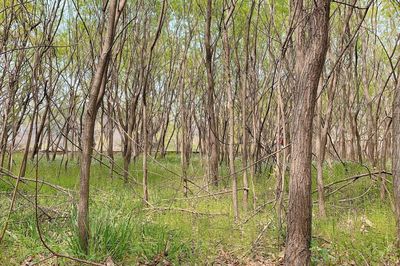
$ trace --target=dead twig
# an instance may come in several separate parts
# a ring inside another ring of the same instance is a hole
[[[342,202],[351,201],[355,200],[364,196],[369,192],[372,187],[372,184],[365,192],[358,196],[352,198],[344,199],[339,200],[339,202]]]
[[[264,234],[265,232],[272,222],[272,220],[271,220],[266,224],[264,226],[256,238],[253,242],[250,249],[244,253],[241,257],[242,259],[248,255],[256,246]]]
[[[240,225],[241,226],[245,224],[249,221],[261,211],[266,205],[271,204],[276,202],[275,198],[274,200],[271,200],[266,202],[262,205],[261,205],[255,209],[251,215],[243,221]]]
[[[376,175],[381,174],[392,175],[392,173],[385,171],[375,171],[377,172],[366,173],[353,176],[349,177],[336,181],[333,182],[329,184],[324,186],[324,189],[329,189],[330,187],[335,185],[341,183],[349,181],[353,182],[357,180],[362,177]],[[317,191],[318,190],[314,190],[313,193],[316,193]]]
[[[200,212],[193,210],[180,208],[166,207],[149,207],[151,208],[146,208],[143,210],[161,211],[170,211],[185,212],[197,215],[212,216],[226,216],[229,214],[225,213],[216,213]]]
[[[162,199],[163,201],[176,200],[189,200],[203,198],[210,197],[214,197],[220,195],[232,193],[232,190],[223,190],[225,191],[220,191],[215,193],[204,195],[202,195],[191,197],[176,198],[172,199]],[[240,188],[236,190],[239,191],[244,190],[244,188]]]
[[[43,180],[38,180],[37,182],[50,187],[56,190],[66,194],[70,197],[72,198],[72,191],[57,185],[51,183]],[[4,169],[5,168],[0,168],[0,173],[4,174],[4,175],[12,178],[16,180],[19,178],[9,171]],[[20,177],[19,180],[23,183],[24,181],[36,183],[36,180],[34,179],[24,177]]]

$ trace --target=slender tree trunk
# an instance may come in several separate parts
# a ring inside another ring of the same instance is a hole
[[[328,91],[328,105],[324,121],[323,122],[322,115],[322,95],[318,100],[317,104],[316,125],[317,130],[316,143],[317,169],[317,178],[318,198],[319,216],[323,218],[326,217],[325,204],[324,188],[323,177],[323,164],[325,160],[327,140],[329,128],[330,128],[333,109],[333,104],[335,93],[336,85],[336,75],[334,74],[331,79],[329,84]],[[322,82],[322,77],[319,81]],[[319,87],[322,89],[322,86]]]
[[[114,115],[113,106],[111,102],[111,97],[109,97],[108,102],[108,110],[109,112],[107,122],[108,139],[107,154],[109,158],[110,168],[110,178],[113,178],[114,166],[114,120],[113,122]]]
[[[322,104],[322,98],[320,98],[317,103],[316,118],[317,116],[316,123],[317,130],[316,143],[317,165],[317,181],[318,195],[318,199],[319,217],[326,217],[325,206],[324,192],[323,177],[323,165],[325,154],[325,147],[327,139],[323,131],[321,112],[322,110],[321,106]]]
[[[392,139],[390,127],[391,123],[390,119],[387,119],[386,125],[386,129],[384,135],[383,134],[382,146],[383,152],[382,150],[381,166],[381,170],[384,171],[388,168],[386,165],[388,153],[388,149],[391,145],[391,139]],[[380,192],[381,200],[385,200],[386,196],[387,187],[386,184],[386,176],[382,173],[381,180]]]
[[[87,254],[89,250],[89,186],[91,159],[93,150],[95,122],[99,107],[105,92],[100,90],[103,79],[107,79],[107,72],[109,60],[111,54],[112,44],[114,39],[115,29],[120,14],[125,4],[125,0],[120,0],[118,9],[118,0],[109,0],[109,13],[107,30],[96,69],[92,82],[90,90],[89,99],[84,117],[82,137],[82,152],[80,166],[80,181],[79,200],[77,210],[77,214],[79,233],[79,240],[82,250]]]
[[[100,159],[99,157],[100,162],[99,162],[101,167],[102,165],[103,160],[104,142],[104,107],[102,102],[100,109],[101,109],[100,120],[100,134],[99,141]]]
[[[232,93],[233,89],[232,87],[230,61],[231,61],[230,48],[228,34],[229,21],[231,16],[234,11],[235,6],[234,4],[230,5],[224,0],[224,7],[225,5],[229,6],[228,12],[224,19],[224,23],[222,31],[223,46],[224,52],[224,73],[226,85],[227,97],[228,121],[229,126],[228,133],[229,142],[228,146],[229,160],[229,171],[231,176],[232,182],[232,195],[234,215],[234,220],[238,221],[239,217],[238,196],[237,181],[237,177],[235,169],[234,146],[234,139],[235,135],[234,128],[234,101]]]
[[[150,49],[148,61],[146,67],[146,73],[144,77],[143,85],[142,114],[143,144],[143,198],[145,203],[147,203],[149,199],[148,192],[148,181],[147,156],[149,151],[148,148],[148,141],[149,141],[147,113],[148,112],[147,107],[147,99],[148,81],[151,69],[152,61],[152,56],[154,48],[160,35],[164,20],[164,16],[166,11],[166,0],[164,0],[163,3],[161,12],[159,18],[157,31]]]
[[[49,113],[47,117],[46,125],[47,127],[47,136],[46,153],[46,157],[47,161],[50,161],[50,157],[51,139],[51,114]],[[49,105],[49,100],[47,100],[48,102]]]
[[[149,198],[148,193],[148,178],[147,174],[148,174],[147,164],[148,144],[148,138],[147,117],[147,107],[146,98],[147,97],[143,96],[142,114],[142,118],[143,120],[142,124],[143,130],[142,128],[143,140],[143,156],[142,160],[143,176],[143,196],[144,202],[148,202]]]
[[[128,134],[128,136],[125,136],[125,141],[123,153],[123,170],[124,182],[127,183],[128,181],[129,172],[129,168],[131,160],[132,152],[131,148],[132,144],[132,140],[129,137],[129,132],[124,134]]]
[[[276,147],[277,155],[277,182],[276,191],[277,209],[279,237],[281,235],[282,223],[282,218],[284,206],[284,200],[283,202],[284,197],[285,187],[285,176],[287,164],[287,149],[283,150],[282,155],[278,152],[281,147],[286,147],[287,143],[286,134],[286,122],[281,89],[283,87],[279,84],[278,91],[278,101],[277,99],[278,104],[277,117],[278,123],[277,138],[276,143],[277,141],[277,149]]]
[[[207,112],[208,138],[208,166],[209,176],[214,185],[218,186],[218,151],[217,126],[214,107],[214,82],[212,62],[213,60],[213,49],[211,45],[211,28],[212,6],[212,0],[207,0],[206,21],[206,26],[204,43],[205,45],[205,59],[207,74]]]
[[[248,205],[249,190],[248,173],[247,169],[248,165],[248,149],[247,123],[247,90],[249,82],[248,83],[249,55],[249,50],[250,34],[251,22],[254,11],[255,5],[255,1],[253,0],[251,4],[250,12],[248,18],[247,23],[245,45],[245,64],[243,73],[244,73],[242,80],[241,100],[242,116],[241,120],[242,144],[242,166],[244,170],[243,173],[243,187],[244,191],[243,196],[243,208],[247,211]],[[255,202],[255,191],[253,191],[254,204]]]
[[[185,84],[184,80],[185,78],[186,62],[186,58],[184,58],[181,66],[180,89],[180,95],[179,100],[180,98],[181,126],[182,130],[181,131],[181,158],[182,176],[184,187],[184,196],[187,197],[188,191],[187,168],[188,164],[187,149],[187,112],[185,104]]]
[[[397,247],[400,248],[400,82],[398,79],[397,84],[395,89],[394,98],[392,109],[393,114],[392,115],[392,162],[393,184],[394,200],[396,221],[397,223]],[[400,65],[398,73],[400,74]]]

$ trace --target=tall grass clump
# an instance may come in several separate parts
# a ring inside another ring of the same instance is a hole
[[[89,253],[85,254],[80,246],[78,235],[77,217],[76,208],[74,208],[71,215],[73,224],[69,242],[70,253],[78,257],[93,261],[103,262],[110,256],[114,262],[142,263],[167,262],[177,264],[185,263],[191,261],[195,252],[191,246],[192,241],[186,238],[178,232],[169,228],[165,225],[154,223],[144,217],[140,211],[133,212],[129,215],[125,212],[108,208],[102,208],[92,209],[93,215],[89,221],[91,230],[89,238]]]
[[[98,211],[96,215],[92,215],[89,222],[91,229],[89,243],[89,253],[85,254],[81,248],[79,241],[76,208],[73,208],[72,215],[73,229],[70,238],[69,245],[72,254],[89,260],[98,261],[104,261],[107,257],[111,257],[115,261],[122,261],[124,257],[130,253],[129,251],[132,244],[133,232],[134,231],[131,217],[126,215],[120,215],[118,212],[107,209]]]
[[[151,263],[155,264],[168,262],[174,265],[180,265],[183,263],[190,263],[195,257],[195,247],[191,247],[192,242],[190,239],[186,239],[182,234],[175,230],[171,230],[167,226],[156,224],[150,222],[148,223],[141,223],[138,227],[135,233],[137,239],[136,240],[133,247],[134,255],[139,261],[139,263]]]

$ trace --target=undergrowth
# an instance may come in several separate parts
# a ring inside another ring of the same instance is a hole
[[[203,197],[204,191],[192,185],[189,199],[184,198],[181,180],[175,173],[180,173],[179,155],[168,154],[166,158],[159,160],[163,167],[152,161],[149,165],[149,188],[150,200],[156,208],[144,204],[141,199],[141,162],[132,163],[129,183],[124,183],[120,175],[114,174],[113,180],[109,176],[109,169],[93,161],[90,198],[90,227],[89,254],[83,254],[78,242],[76,210],[79,169],[77,161],[70,161],[66,169],[59,156],[51,163],[41,159],[39,165],[39,175],[41,179],[70,190],[70,196],[45,185],[40,185],[39,203],[48,213],[39,212],[39,223],[46,243],[58,252],[85,259],[101,262],[111,259],[119,265],[153,264],[192,265],[210,264],[227,258],[244,264],[254,261],[277,263],[282,259],[285,234],[285,223],[279,229],[275,206],[266,202],[274,198],[275,179],[269,163],[263,165],[264,173],[254,178],[258,207],[264,206],[254,213],[251,193],[249,210],[240,209],[241,223],[233,224],[231,194],[227,193],[212,197]],[[319,218],[316,204],[313,211],[312,264],[317,265],[334,265],[395,264],[397,260],[394,244],[395,223],[388,198],[380,200],[380,178],[367,176],[356,180],[329,196],[326,201],[327,219]],[[28,258],[37,261],[52,254],[40,243],[33,205],[21,196],[18,196],[16,208],[10,218],[10,224],[5,239],[1,244],[0,265],[19,265]],[[366,167],[350,162],[338,163],[324,165],[324,183],[329,184],[367,171]],[[4,223],[14,180],[4,175],[0,184],[0,226]],[[204,184],[204,173],[199,156],[193,156],[189,170],[189,177],[197,184]],[[34,199],[34,183],[21,183],[20,191],[26,198]],[[212,192],[230,190],[230,179],[224,178],[218,188],[208,187]],[[33,164],[28,165],[27,177],[34,177]],[[228,172],[226,165],[221,165],[221,176],[226,176]],[[60,259],[56,262],[62,265],[71,265],[71,261]],[[122,165],[121,159],[117,157],[117,164]],[[16,170],[20,159],[17,155]],[[313,178],[313,190],[317,189]],[[243,201],[241,192],[239,202]],[[238,170],[241,164],[237,161]]]

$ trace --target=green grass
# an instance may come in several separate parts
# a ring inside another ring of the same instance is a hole
[[[282,254],[284,230],[278,231],[276,212],[272,205],[267,205],[246,223],[234,224],[230,193],[209,197],[196,197],[204,194],[204,172],[199,155],[193,155],[189,169],[189,177],[203,189],[190,184],[192,200],[184,199],[181,179],[173,173],[180,173],[180,160],[177,154],[169,154],[164,158],[149,162],[149,188],[150,200],[153,205],[164,209],[153,209],[144,205],[141,199],[141,184],[137,184],[131,179],[126,185],[120,176],[109,177],[109,168],[93,161],[91,173],[90,210],[90,251],[88,255],[83,254],[78,244],[76,226],[76,209],[79,169],[77,161],[70,161],[66,170],[60,157],[49,163],[43,157],[39,163],[39,175],[41,179],[71,190],[71,197],[45,185],[40,186],[39,203],[53,219],[40,215],[39,220],[45,241],[57,252],[103,263],[109,256],[120,265],[168,261],[174,265],[196,265],[210,264],[221,259],[221,254],[244,263],[261,257],[267,261],[278,261]],[[317,204],[314,209],[312,252],[313,265],[357,265],[386,263],[390,265],[396,262],[396,251],[394,247],[395,223],[389,200],[381,201],[379,193],[379,182],[368,177],[363,177],[328,197],[326,204],[328,219],[318,219]],[[0,265],[18,265],[31,255],[35,261],[50,255],[40,242],[36,228],[35,214],[32,204],[18,196],[15,211],[12,215],[6,237],[0,247]],[[258,206],[274,198],[275,178],[268,165],[263,165],[264,173],[254,178]],[[325,184],[367,171],[365,167],[347,161],[345,165],[337,163],[324,166],[324,180]],[[3,225],[9,204],[9,194],[13,189],[7,182],[16,183],[12,178],[2,177],[0,184],[0,225]],[[34,183],[22,183],[19,191],[29,199],[34,200]],[[131,165],[130,175],[140,183],[142,178],[140,159]],[[218,188],[210,186],[210,190],[215,192],[230,189],[230,179],[224,178]],[[240,209],[241,221],[253,215],[253,207],[250,203],[248,211]],[[34,178],[34,163],[30,161],[26,177]],[[266,224],[270,225],[259,238],[257,244],[252,244]],[[227,176],[227,167],[222,164],[220,176]],[[59,259],[60,265],[71,265],[70,261]],[[16,155],[15,173],[21,158]],[[122,160],[117,155],[117,164],[122,166]],[[358,197],[370,188],[363,197]],[[238,201],[242,203],[242,192]]]

